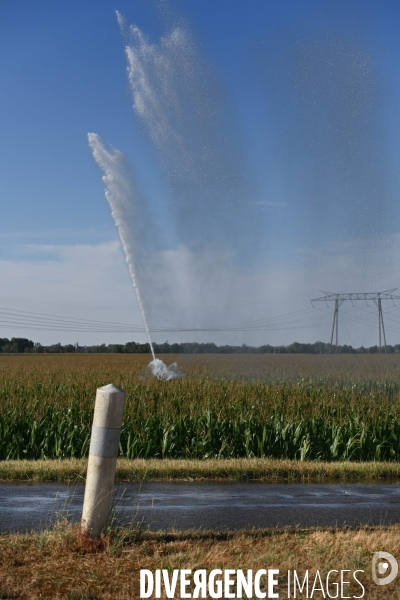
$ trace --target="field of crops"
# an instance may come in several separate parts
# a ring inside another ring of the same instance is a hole
[[[124,457],[193,458],[266,457],[322,460],[400,460],[400,355],[344,355],[340,356],[286,355],[181,355],[176,358],[187,378],[163,383],[148,377],[145,369],[149,355],[80,355],[0,355],[0,459],[72,458],[87,456],[96,387],[112,382],[126,390],[127,396],[120,451]],[[170,363],[175,357],[168,356],[165,362]]]

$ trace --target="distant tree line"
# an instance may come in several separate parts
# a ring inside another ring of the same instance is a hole
[[[170,344],[166,342],[161,344],[153,343],[155,354],[281,354],[329,354],[330,344],[317,341],[313,344],[295,342],[287,346],[280,346],[264,345],[256,347],[246,345],[236,346],[229,345],[219,346],[213,343],[176,343]],[[133,341],[125,344],[118,344],[83,346],[69,344],[63,345],[59,343],[48,346],[41,345],[25,338],[0,338],[0,353],[107,353],[150,354],[150,347],[148,343],[142,344]],[[367,348],[363,347],[355,348],[349,345],[338,346],[338,354],[355,354],[378,353],[379,349],[377,345]],[[395,345],[388,345],[386,349],[387,353],[400,353],[400,344]],[[331,349],[334,353],[336,348]]]

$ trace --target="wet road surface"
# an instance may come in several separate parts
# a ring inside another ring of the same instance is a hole
[[[127,483],[116,485],[115,499],[117,514],[122,521],[136,520],[153,529],[233,529],[296,526],[356,526],[361,524],[372,525],[400,523],[400,484],[289,484],[186,482],[150,482],[141,484]],[[83,485],[68,486],[53,483],[0,483],[0,532],[21,532],[44,529],[63,517],[78,521],[81,515],[84,489]]]

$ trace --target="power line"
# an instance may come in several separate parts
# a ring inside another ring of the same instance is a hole
[[[142,325],[136,325],[129,323],[125,323],[75,318],[56,315],[50,315],[29,311],[13,310],[9,308],[0,307],[0,324],[13,329],[21,327],[32,330],[88,332],[99,333],[121,333],[125,332],[138,333],[144,333],[145,331]],[[293,312],[255,321],[244,322],[225,326],[191,327],[169,327],[152,325],[151,330],[155,333],[191,332],[224,332],[247,331],[276,331],[290,329],[303,329],[326,322],[325,316],[316,320],[306,317],[307,313],[313,313],[312,309],[307,309]]]
[[[117,322],[78,318],[12,309],[7,307],[0,307],[0,325],[13,330],[21,328],[34,331],[50,331],[92,333],[126,333],[134,334],[145,333],[143,325],[137,325],[130,323]],[[308,308],[259,319],[238,322],[225,325],[213,325],[181,327],[151,325],[151,333],[189,333],[260,332],[296,330],[301,330],[325,326],[331,318],[322,307]],[[370,307],[358,307],[356,311],[362,314],[355,314],[356,309],[354,305],[346,309],[342,309],[343,318],[352,322],[370,326]],[[393,307],[387,315],[389,326],[387,330],[400,333],[396,326],[400,326],[400,320],[393,315]],[[313,302],[324,301],[327,305],[337,299],[330,293],[328,298],[322,298],[314,299]],[[334,325],[332,329],[331,348],[333,341],[333,328],[337,329],[337,313],[334,317]],[[392,295],[388,293],[380,299],[391,299]],[[382,327],[385,346],[386,342],[385,331]]]

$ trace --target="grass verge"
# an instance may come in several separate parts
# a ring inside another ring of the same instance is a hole
[[[383,597],[388,600],[397,599],[400,594],[400,577],[384,588],[373,584],[371,574],[372,554],[382,549],[400,558],[400,526],[352,529],[317,529],[267,530],[239,532],[161,532],[157,533],[128,531],[125,537],[117,530],[104,537],[101,544],[90,545],[67,524],[52,531],[25,535],[0,535],[0,597],[30,600],[41,598],[72,600],[107,600],[139,598],[139,569],[168,569],[170,574],[173,569],[205,569],[209,572],[213,569],[279,569],[279,597],[287,598],[287,572],[295,569],[302,579],[307,569],[312,582],[318,569],[323,582],[331,569],[363,570],[357,576],[365,588],[364,597],[373,600]],[[361,597],[361,587],[354,583],[345,587],[344,597]],[[322,592],[317,591],[310,597],[323,598]],[[306,597],[297,592],[297,597]],[[331,589],[332,597],[336,597]]]
[[[268,459],[217,459],[199,460],[177,459],[119,459],[117,463],[116,478],[122,481],[198,480],[212,480],[243,481],[250,480],[270,482],[322,482],[337,481],[366,482],[400,478],[400,463],[392,462],[327,462]],[[0,461],[0,480],[7,481],[17,480],[24,481],[76,481],[85,478],[87,463],[86,459],[65,459],[63,460],[39,460],[35,461],[21,460]]]

